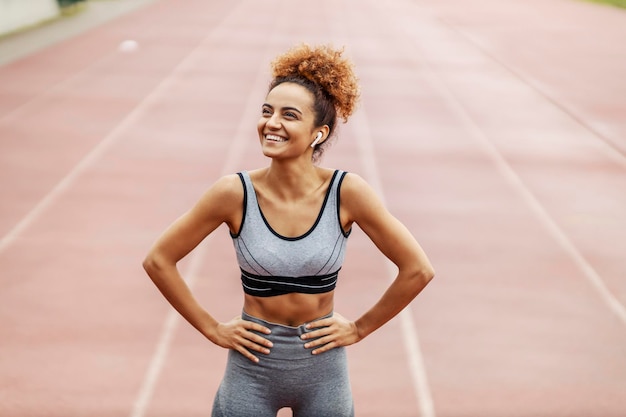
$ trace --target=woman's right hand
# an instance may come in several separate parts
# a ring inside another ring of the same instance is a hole
[[[255,332],[267,334],[271,333],[270,329],[254,322],[244,320],[239,316],[226,323],[219,323],[215,331],[215,337],[210,339],[219,346],[237,351],[255,363],[260,360],[251,351],[258,352],[265,354],[269,354],[272,343]]]

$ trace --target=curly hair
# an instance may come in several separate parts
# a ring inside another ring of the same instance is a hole
[[[315,114],[315,122],[317,126],[328,125],[332,135],[338,115],[345,123],[355,110],[360,94],[358,80],[353,70],[353,64],[346,58],[342,57],[343,49],[339,50],[327,45],[312,47],[306,44],[301,44],[278,56],[271,64],[273,79],[270,84],[269,90],[283,83],[288,82],[300,85],[312,93],[314,97],[313,109]],[[317,145],[314,155],[315,159],[319,157],[327,141]]]

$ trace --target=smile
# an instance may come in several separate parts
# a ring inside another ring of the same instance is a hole
[[[265,139],[269,141],[278,142],[283,142],[287,141],[287,139],[280,136],[269,134],[267,135],[265,135]]]

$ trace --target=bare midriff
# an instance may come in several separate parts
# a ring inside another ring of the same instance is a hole
[[[248,314],[266,321],[293,327],[313,321],[330,313],[333,309],[334,291],[320,294],[310,294],[294,293],[269,297],[257,297],[245,294],[244,303],[244,311]]]

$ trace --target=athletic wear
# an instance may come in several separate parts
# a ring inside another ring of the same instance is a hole
[[[306,233],[297,237],[285,237],[273,230],[261,211],[251,179],[247,172],[238,173],[244,188],[244,210],[241,226],[238,234],[231,233],[240,269],[243,288],[246,294],[261,297],[273,296],[291,293],[305,293],[312,294],[329,292],[335,288],[338,274],[344,260],[347,240],[349,233],[344,232],[339,219],[340,187],[346,173],[338,170],[333,173],[322,207],[314,224]]]
[[[309,331],[304,326],[292,327],[272,323],[247,315],[244,311],[242,318],[262,325],[271,329],[271,335],[259,334],[273,343],[270,354],[254,353],[261,360],[256,364],[234,350],[229,351],[226,371],[214,401],[212,417],[275,417],[279,409],[287,407],[292,409],[294,417],[354,417],[354,410],[348,372],[345,348],[335,348],[321,354],[313,355],[310,349],[304,349],[304,342],[299,336]]]
[[[299,337],[306,332],[305,325],[293,327],[272,323],[250,316],[243,311],[242,319],[256,322],[270,329],[272,334],[259,334],[273,343],[269,354],[254,353],[261,361],[254,363],[235,350],[229,350],[225,374],[214,400],[212,417],[275,417],[280,408],[291,408],[295,417],[354,417],[352,394],[349,381],[345,348],[341,347],[316,355],[304,347],[305,342]],[[242,285],[246,294],[262,297],[273,296],[297,292],[312,294],[333,291],[344,259],[348,234],[343,231],[339,218],[340,187],[346,172],[334,171],[322,205],[315,222],[307,232],[297,237],[285,237],[273,230],[261,211],[251,179],[247,172],[238,173],[244,189],[243,216],[239,234],[231,234],[241,272]]]

